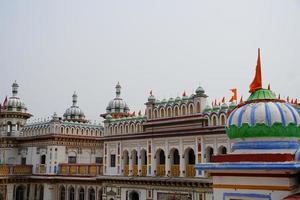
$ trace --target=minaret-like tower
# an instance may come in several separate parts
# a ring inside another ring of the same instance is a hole
[[[88,121],[85,119],[85,115],[84,113],[77,104],[77,99],[78,97],[75,91],[72,96],[72,106],[67,109],[66,110],[63,116],[65,121],[82,122],[84,123]]]
[[[25,105],[18,96],[18,90],[19,86],[16,81],[12,84],[12,96],[8,98],[5,98],[4,102],[0,108],[0,124],[1,136],[4,137],[15,137],[19,136],[20,132],[20,131],[25,124],[28,118],[32,116],[31,114],[27,112],[27,109]]]

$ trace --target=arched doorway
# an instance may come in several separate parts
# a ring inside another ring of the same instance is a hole
[[[127,150],[126,149],[123,153],[123,174],[124,176],[128,176],[129,170],[129,155]]]
[[[138,159],[137,152],[138,151],[134,150],[131,152],[132,166],[132,174],[133,176],[137,176],[138,174]]]
[[[159,176],[165,176],[165,153],[162,149],[158,149],[156,153],[156,175]]]
[[[180,174],[180,158],[178,149],[174,148],[172,150],[171,148],[170,155],[171,173],[171,176],[174,177],[178,177]]]
[[[207,150],[205,152],[206,162],[211,162],[212,157],[214,153],[213,148],[209,146],[205,149]]]
[[[186,173],[186,177],[194,177],[196,173],[195,170],[194,166],[195,164],[195,154],[193,149],[191,148],[187,148],[189,149],[186,149],[185,153],[185,157],[186,171],[185,169]]]
[[[85,192],[83,188],[80,188],[79,191],[79,200],[84,200],[85,198]]]
[[[133,192],[130,192],[129,196],[129,200],[139,200],[139,194],[135,191],[131,191]]]
[[[147,153],[145,149],[142,149],[140,155],[141,153],[140,157],[141,155],[141,166],[142,164],[141,169],[141,176],[147,176]]]
[[[23,186],[18,186],[16,190],[16,200],[24,200],[25,198],[25,187]]]
[[[66,200],[66,197],[65,199],[66,195],[66,191],[64,186],[61,186],[60,191],[60,200]]]
[[[95,200],[95,190],[92,188],[91,187],[88,191],[88,200]],[[102,193],[101,194],[102,196]]]

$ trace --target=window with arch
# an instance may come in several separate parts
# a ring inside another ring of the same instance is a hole
[[[190,104],[189,107],[189,114],[193,114],[194,112],[194,108],[193,104]]]
[[[201,111],[201,107],[200,102],[197,102],[196,107],[197,113],[200,113]]]
[[[186,110],[187,110],[185,105],[183,105],[181,109],[183,117],[184,116],[186,115]]]
[[[83,188],[80,188],[79,191],[79,200],[84,200],[85,198],[84,199],[85,195],[85,192]]]
[[[219,147],[218,150],[218,155],[223,155],[227,154],[227,150],[225,146],[223,146],[223,145]]]
[[[158,110],[156,108],[154,111],[154,119],[157,119],[158,117]]]
[[[179,116],[179,109],[177,105],[174,109],[174,115],[175,117]]]
[[[172,117],[172,111],[171,107],[168,107],[167,110],[167,117]]]
[[[160,117],[163,118],[165,117],[165,112],[164,108],[161,108],[160,111]]]
[[[95,200],[95,192],[94,188],[89,188],[88,193],[88,200]]]
[[[72,186],[69,190],[69,200],[75,200],[75,191],[73,187]]]
[[[62,127],[61,126],[60,131],[63,135],[64,131],[64,128]]]
[[[206,162],[211,162],[212,157],[214,153],[214,151],[212,147],[208,146],[206,149],[205,155],[206,159]]]
[[[66,134],[70,133],[69,132],[69,128],[66,128]]]
[[[65,187],[63,186],[61,186],[60,191],[60,196],[59,200],[66,200],[66,194]]]
[[[220,123],[221,125],[225,125],[226,123],[226,118],[225,114],[222,114],[220,117]]]
[[[212,124],[213,126],[217,126],[217,117],[218,116],[214,115],[212,117]]]
[[[135,128],[134,124],[131,124],[131,132],[134,133],[135,133]]]

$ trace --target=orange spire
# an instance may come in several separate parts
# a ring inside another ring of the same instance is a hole
[[[256,71],[255,76],[249,88],[250,88],[249,92],[251,93],[257,90],[262,88],[262,80],[261,69],[260,52],[260,48],[258,48],[258,56],[257,60]]]
[[[270,82],[268,85],[268,90],[271,90],[270,86]]]
[[[186,92],[185,89],[182,95],[182,96],[186,96]]]
[[[234,88],[229,90],[233,93],[231,99],[228,101],[231,102],[238,100],[237,99],[237,90],[238,89]]]

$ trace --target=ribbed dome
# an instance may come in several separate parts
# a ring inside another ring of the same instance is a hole
[[[200,85],[195,91],[195,92],[197,95],[202,94],[206,93],[205,92],[205,91]]]
[[[121,93],[121,87],[119,83],[118,83],[115,88],[116,88],[116,97],[112,100],[111,100],[106,108],[107,113],[126,113],[130,111],[130,110],[126,102],[120,97]]]
[[[233,110],[228,118],[227,125],[227,133],[230,139],[237,138],[243,138],[266,137],[300,137],[300,116],[296,109],[291,105],[285,101],[276,99],[275,95],[272,91],[264,89],[260,89],[251,94],[248,100],[244,103],[239,105]]]
[[[72,95],[73,101],[72,99],[73,105],[67,109],[66,110],[63,116],[65,120],[72,121],[86,121],[85,118],[84,112],[81,110],[77,104],[77,99],[78,97],[76,93],[74,91],[73,97]]]
[[[18,87],[19,87],[17,83],[15,81],[12,85],[12,96],[7,99],[7,101],[5,101],[3,107],[7,108],[7,111],[17,112],[21,112],[25,113],[27,110],[27,109],[23,101],[18,97],[17,98],[18,91]]]

